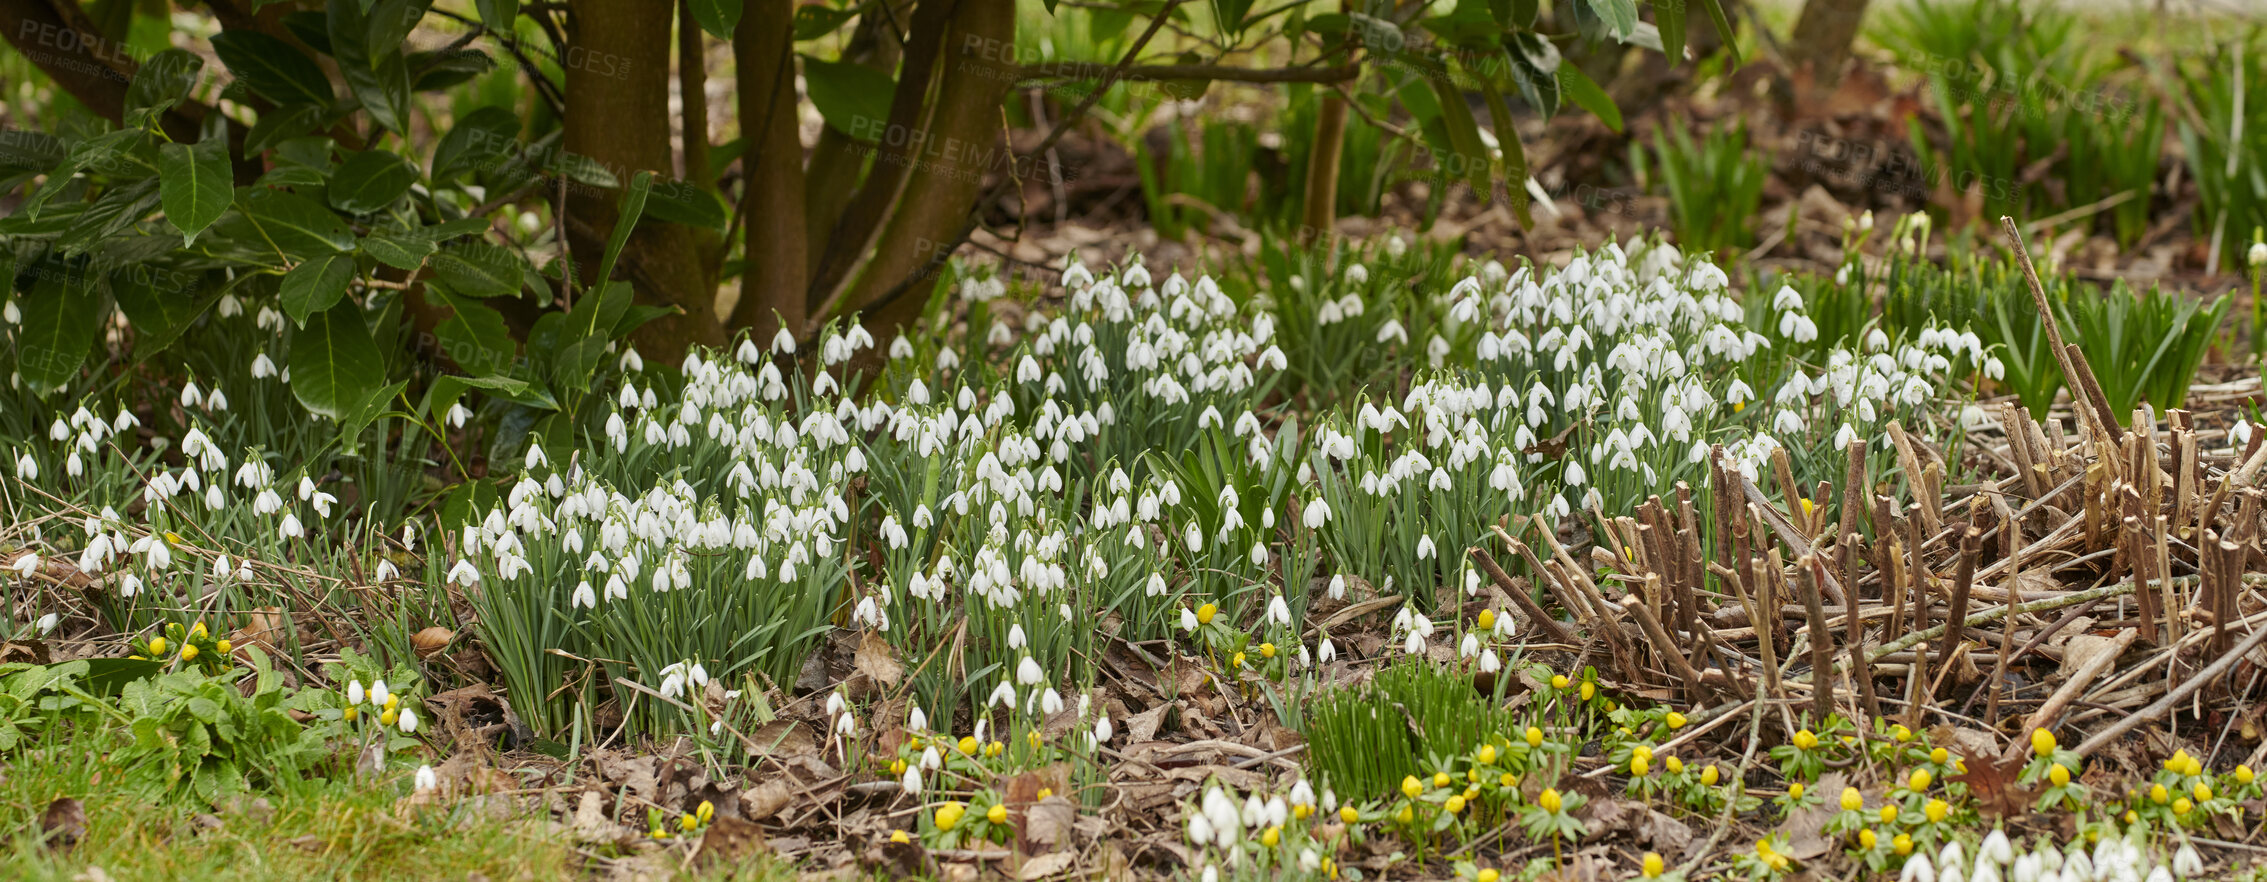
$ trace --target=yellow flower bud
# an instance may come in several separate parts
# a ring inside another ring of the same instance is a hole
[[[1915,791],[1925,790],[1930,784],[1932,777],[1927,769],[1916,769],[1909,775],[1907,783],[1908,789]]]
[[[1552,688],[1563,690],[1569,687],[1570,682],[1564,674],[1553,675],[1551,682]]]
[[[1645,776],[1649,770],[1649,760],[1641,755],[1636,755],[1631,758],[1629,766],[1631,775],[1635,777]]]
[[[2043,728],[2035,728],[2031,735],[2031,745],[2036,756],[2045,757],[2051,755],[2057,746],[2057,740],[2051,732]]]
[[[905,770],[907,765],[904,759],[900,758],[892,761],[889,768],[890,773],[894,776],[902,776]]]
[[[2154,802],[2161,805],[2167,803],[2171,798],[2169,792],[2165,786],[2161,783],[2152,785],[2149,791],[2149,798]]]
[[[1516,788],[1518,785],[1518,778],[1515,774],[1508,772],[1500,774],[1499,781],[1499,785],[1504,788]]]
[[[1949,754],[1946,748],[1940,747],[1932,749],[1930,756],[1931,762],[1941,765],[1947,763],[1949,759]]]
[[[221,639],[216,642],[215,649],[219,652],[226,654],[232,652],[232,642],[227,639]]]
[[[714,803],[704,799],[696,808],[695,814],[701,824],[705,825],[711,822],[714,816]]]
[[[1491,764],[1496,761],[1497,753],[1496,748],[1491,744],[1483,744],[1475,753],[1475,760],[1482,764]]]
[[[1886,803],[1879,808],[1879,814],[1880,820],[1884,823],[1893,823],[1897,820],[1899,812],[1896,805]]]
[[[1501,875],[1499,871],[1492,868],[1480,870],[1476,876],[1476,882],[1499,882]]]
[[[1448,787],[1451,782],[1450,776],[1444,772],[1436,772],[1432,779],[1432,786],[1436,788]]]
[[[1859,839],[1859,843],[1863,849],[1870,850],[1876,847],[1878,843],[1878,836],[1871,828],[1860,830]]]
[[[162,637],[155,637],[150,640],[148,645],[149,653],[152,657],[160,657],[164,655],[168,646],[166,639]]]
[[[1405,776],[1401,786],[1401,792],[1407,797],[1413,799],[1418,797],[1423,791],[1423,784],[1414,776]]]
[[[910,844],[910,839],[904,830],[893,830],[890,836],[890,841],[899,844]]]
[[[1041,787],[1036,794],[1036,799],[1043,800],[1048,798],[1054,795],[1052,788],[1046,787]]]
[[[1672,711],[1665,715],[1664,721],[1667,727],[1673,731],[1687,724],[1687,718],[1679,712]]]
[[[1359,819],[1359,812],[1351,805],[1342,806],[1338,813],[1342,823],[1349,825],[1356,823]]]
[[[1538,797],[1537,804],[1547,812],[1555,813],[1561,810],[1563,803],[1560,793],[1555,789],[1546,789]]]
[[[1791,800],[1797,800],[1801,799],[1805,792],[1805,786],[1801,781],[1791,782],[1788,786],[1788,795]]]
[[[1840,798],[1840,807],[1845,811],[1861,811],[1863,806],[1863,797],[1856,787],[1845,787]]]
[[[359,716],[359,712],[357,708],[350,706],[345,708],[342,714],[342,719],[349,722],[356,720]]]
[[[1200,624],[1210,624],[1216,616],[1218,612],[1216,605],[1209,603],[1205,603],[1198,608],[1197,613],[1197,617]]]
[[[2183,797],[2174,801],[2172,808],[2176,815],[2184,815],[2189,813],[2193,809],[2193,805],[2188,798]]]
[[[1642,859],[1642,873],[1645,878],[1659,878],[1666,870],[1665,860],[1660,854],[1653,852],[1646,852]]]
[[[1664,758],[1663,763],[1664,769],[1671,774],[1681,774],[1685,768],[1680,758],[1672,755]]]
[[[1036,750],[1042,746],[1043,742],[1043,738],[1041,734],[1038,730],[1034,729],[1027,733],[1027,740],[1032,748]]]
[[[1949,809],[1948,803],[1941,799],[1932,798],[1924,805],[1924,813],[1928,820],[1933,823],[1942,822],[1948,813]]]
[[[1892,841],[1892,847],[1898,855],[1909,855],[1912,851],[1914,846],[1911,837],[1907,834],[1901,833],[1896,835]]]
[[[1707,786],[1712,786],[1716,785],[1719,779],[1720,773],[1717,766],[1711,764],[1703,769],[1701,773],[1701,782]]]
[[[1271,659],[1275,657],[1277,650],[1275,646],[1270,642],[1263,642],[1259,648],[1260,653],[1263,659]]]
[[[1412,823],[1414,818],[1413,809],[1412,805],[1408,804],[1404,804],[1395,815],[1395,821],[1400,824],[1406,825]]]
[[[1265,848],[1276,848],[1280,844],[1281,826],[1269,826],[1262,834],[1260,838],[1261,843]]]
[[[1496,621],[1496,614],[1494,610],[1490,609],[1483,609],[1478,615],[1476,625],[1481,630],[1490,630],[1494,628]]]
[[[686,832],[690,832],[696,829],[699,823],[697,818],[693,815],[688,813],[682,815],[679,822],[680,828]]]
[[[943,831],[949,831],[955,828],[962,819],[965,813],[965,807],[960,802],[947,802],[936,810],[934,819],[936,827]]]
[[[2213,791],[2207,784],[2200,782],[2193,786],[2191,793],[2197,803],[2202,803],[2210,800],[2213,796]]]
[[[1246,654],[1242,652],[1237,652],[1232,657],[1232,667],[1241,669],[1246,666]]]
[[[1793,745],[1799,749],[1807,751],[1816,747],[1818,743],[1816,736],[1808,728],[1795,732],[1792,741]]]
[[[979,750],[979,742],[972,736],[965,736],[959,740],[957,746],[959,751],[964,755],[972,756]]]
[[[1531,726],[1526,729],[1524,735],[1525,741],[1531,748],[1540,746],[1543,740],[1543,733],[1539,727]]]
[[[1596,690],[1595,682],[1586,680],[1581,683],[1579,690],[1579,695],[1582,701],[1589,701],[1595,696]]]
[[[999,825],[1007,823],[1008,809],[1004,804],[996,803],[987,810],[986,817],[991,824]]]
[[[187,644],[182,647],[181,654],[182,661],[194,661],[197,657],[199,653],[198,647],[193,644]]]
[[[1465,797],[1460,794],[1450,796],[1446,801],[1443,808],[1450,814],[1455,814],[1460,813],[1465,806],[1466,801]]]
[[[1911,740],[1913,734],[1909,728],[1901,724],[1895,724],[1892,729],[1892,734],[1893,738],[1896,742],[1903,743]]]
[[[391,709],[387,709],[382,712],[379,720],[381,725],[389,727],[394,726],[398,718],[398,711]]]
[[[2254,771],[2247,765],[2239,765],[2235,770],[2234,775],[2239,784],[2250,784],[2254,779]]]

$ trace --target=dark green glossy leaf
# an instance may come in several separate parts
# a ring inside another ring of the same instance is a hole
[[[292,370],[291,390],[304,407],[319,415],[342,420],[355,414],[384,384],[384,363],[357,304],[347,300],[326,311],[310,315],[304,326],[292,333],[289,362]]]
[[[352,154],[331,177],[328,194],[331,205],[341,211],[353,214],[367,214],[383,210],[407,193],[417,179],[417,169],[393,153],[378,148]]]
[[[743,0],[689,0],[688,4],[694,19],[705,32],[718,39],[729,41],[733,39],[734,31],[743,13]]]
[[[184,49],[172,48],[153,55],[136,70],[125,96],[125,115],[128,126],[142,126],[149,119],[168,110],[190,94],[200,77],[204,64],[204,59]]]
[[[452,314],[434,329],[444,357],[467,373],[476,376],[500,375],[509,372],[517,355],[516,344],[502,315],[496,310],[474,299],[452,296],[441,286],[427,286],[427,292],[437,304],[448,308]]]
[[[795,40],[799,42],[817,39],[833,32],[857,16],[858,7],[834,8],[818,4],[801,5],[796,9],[793,23]]]
[[[1596,115],[1616,133],[1622,132],[1623,122],[1618,106],[1609,95],[1570,61],[1563,61],[1559,70],[1559,80],[1562,92],[1568,100]]]
[[[200,274],[171,269],[153,264],[141,264],[112,271],[107,281],[114,300],[135,332],[133,355],[138,360],[146,359],[168,348],[190,324],[216,301],[225,289]]]
[[[727,209],[715,194],[690,182],[674,180],[664,180],[655,182],[646,207],[646,213],[653,218],[668,222],[723,231],[728,221]]]
[[[432,160],[432,178],[437,183],[452,180],[463,174],[494,168],[518,148],[517,138],[521,127],[520,119],[510,109],[490,106],[477,109],[457,120],[435,149]]]
[[[870,67],[852,62],[835,62],[804,55],[803,70],[810,99],[828,125],[854,138],[871,142],[885,127],[895,86],[889,75]]]
[[[431,6],[431,0],[379,0],[366,9],[366,36],[362,46],[374,47],[373,58],[385,54],[399,54],[409,35]]]
[[[160,167],[162,171],[162,199],[168,222],[190,242],[230,207],[234,194],[231,168],[224,139],[215,137],[190,145],[167,143],[160,147]]]
[[[519,0],[476,0],[476,6],[481,22],[491,30],[508,36],[513,33],[520,6]]]
[[[283,276],[280,287],[282,308],[295,324],[303,325],[310,315],[328,310],[345,297],[358,268],[355,257],[351,252],[341,252],[312,258],[301,263]]]
[[[96,279],[83,261],[49,260],[31,266],[28,283],[17,298],[22,321],[16,332],[16,370],[26,387],[43,396],[70,383],[75,377],[101,330],[101,301],[95,290]]]
[[[508,249],[482,242],[466,242],[448,247],[431,256],[428,261],[436,276],[453,291],[464,296],[482,298],[511,295],[519,292],[522,275],[519,258]]]
[[[417,270],[437,249],[432,240],[416,235],[388,235],[381,234],[364,237],[361,241],[361,250],[385,265],[407,271]]]
[[[245,149],[248,154],[260,154],[288,140],[303,136],[323,125],[330,112],[327,106],[302,103],[276,108],[263,113],[246,135]]]
[[[306,103],[327,106],[334,100],[329,81],[315,62],[289,43],[264,33],[246,29],[226,30],[212,38],[213,49],[233,75],[247,84],[256,94],[278,104]]]
[[[355,247],[355,237],[345,222],[327,208],[305,197],[283,191],[251,190],[238,202],[242,215],[256,230],[259,245],[293,261],[349,250]]]
[[[75,256],[101,244],[104,240],[125,230],[155,210],[159,202],[159,179],[149,177],[109,191],[79,214],[58,239],[57,245],[68,256]]]

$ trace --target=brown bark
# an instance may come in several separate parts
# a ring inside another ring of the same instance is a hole
[[[837,299],[856,265],[862,260],[901,194],[915,163],[914,153],[924,144],[935,105],[929,96],[959,0],[920,0],[913,15],[905,47],[905,60],[893,94],[890,115],[878,139],[871,168],[831,234],[810,281],[807,303],[813,310]]]
[[[817,311],[816,319],[831,313],[866,312],[863,322],[880,340],[916,319],[927,298],[914,294],[966,232],[987,172],[1013,173],[1013,157],[1003,137],[999,106],[1015,75],[1014,54],[1015,3],[1011,0],[961,0],[945,37],[943,62],[932,121],[896,209],[873,246],[871,258],[831,309]]]
[[[691,14],[691,0],[679,0],[677,70],[680,105],[680,133],[683,180],[705,191],[714,189],[714,177],[711,173],[704,33]],[[715,230],[703,228],[693,232],[704,287],[713,292],[718,287],[725,249],[724,236]]]
[[[1332,237],[1336,213],[1336,195],[1348,109],[1345,99],[1335,92],[1322,96],[1307,168],[1300,239],[1303,243],[1328,242]]]
[[[73,0],[0,0],[0,30],[17,51],[48,75],[62,90],[114,125],[123,121],[125,95],[138,66],[123,43],[110,40]],[[182,142],[198,141],[201,122],[211,108],[187,99],[165,114],[161,123],[169,137]]]
[[[804,217],[805,193],[802,147],[798,134],[791,4],[758,2],[747,9],[735,34],[739,118],[743,136],[745,267],[741,277],[741,294],[731,316],[732,329],[748,328],[757,341],[768,341],[782,326],[800,336],[807,314],[808,246]]]
[[[1868,0],[1806,0],[1794,28],[1789,46],[1790,63],[1796,69],[1809,64],[1813,73],[1813,83],[1830,84],[1838,80],[1841,69],[1848,58],[1868,4]]]
[[[667,97],[674,3],[669,0],[573,0],[570,38],[584,63],[567,66],[565,149],[595,160],[626,184],[637,169],[665,174],[673,165]],[[632,231],[620,262],[642,303],[675,305],[682,312],[653,321],[634,335],[645,356],[675,364],[690,344],[721,345],[726,339],[715,313],[713,288],[705,287],[692,229],[680,225],[649,221]],[[578,186],[570,188],[566,207],[573,252],[582,274],[594,274],[618,217],[618,192]]]
[[[834,232],[848,206],[844,194],[854,193],[874,149],[834,127],[825,126],[811,154],[806,173],[805,206],[806,245],[812,274],[816,274]],[[874,12],[862,15],[843,58],[893,76],[902,53],[894,33],[895,23],[905,21],[913,9],[909,0],[894,0],[887,9],[877,6]]]

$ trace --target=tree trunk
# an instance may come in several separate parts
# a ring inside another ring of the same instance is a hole
[[[1014,174],[1015,160],[1003,136],[1000,105],[1018,72],[1014,57],[1015,0],[960,0],[945,36],[934,112],[893,215],[871,247],[871,258],[838,300],[814,316],[864,312],[863,322],[877,339],[887,339],[917,318],[927,299],[922,288],[970,226],[986,172]]]
[[[703,191],[714,191],[715,179],[711,171],[705,61],[705,33],[698,25],[691,12],[691,0],[680,0],[678,7],[678,89],[680,97],[680,135],[683,179]],[[693,231],[704,287],[712,291],[718,288],[726,244],[722,234],[712,229],[698,228]]]
[[[1794,28],[1789,46],[1791,66],[1799,69],[1807,64],[1811,66],[1813,82],[1823,85],[1837,80],[1859,31],[1869,0],[1806,0]]]
[[[1322,96],[1307,168],[1300,239],[1307,244],[1330,242],[1335,228],[1336,197],[1348,110],[1345,99],[1333,91]]]
[[[748,328],[758,342],[768,342],[782,327],[801,337],[806,320],[809,259],[806,224],[803,151],[798,132],[791,3],[765,2],[748,7],[735,34],[738,112],[743,139],[745,261],[740,296],[730,319],[733,329]]]
[[[123,43],[104,38],[99,27],[80,9],[75,0],[0,0],[0,32],[24,57],[42,70],[58,87],[99,116],[115,124],[122,122],[126,91],[139,66]],[[165,114],[161,123],[169,137],[184,143],[199,141],[200,124],[209,109],[192,99],[181,102]]]
[[[565,149],[596,161],[626,184],[637,170],[647,170],[666,176],[673,165],[668,98],[673,0],[571,0],[570,37],[579,63],[567,65]],[[694,236],[686,226],[649,220],[633,229],[620,261],[641,302],[674,306],[682,311],[647,324],[634,337],[643,355],[673,364],[681,360],[689,344],[721,345],[726,339],[715,313],[714,290],[704,286]],[[564,209],[570,213],[570,241],[581,277],[595,272],[618,217],[619,193],[571,183]]]
[[[811,155],[806,174],[805,217],[809,265],[814,275],[849,204],[844,194],[854,193],[875,149],[829,125],[823,129]],[[892,0],[890,7],[862,15],[843,58],[894,77],[902,53],[894,31],[896,22],[906,21],[913,7],[907,0]]]

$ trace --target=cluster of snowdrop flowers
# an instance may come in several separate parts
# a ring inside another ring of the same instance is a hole
[[[2000,830],[1994,829],[1977,846],[1972,859],[1958,840],[1947,843],[1933,858],[1925,852],[1917,852],[1907,859],[1900,872],[1900,882],[2168,882],[2201,878],[2205,871],[2203,860],[2192,844],[2182,840],[2167,862],[2159,863],[2139,826],[2122,836],[2102,836],[2089,851],[2083,841],[2070,843],[2066,849],[2044,840],[2033,850],[2021,850]]]
[[[1290,871],[1306,874],[1334,875],[1333,857],[1339,842],[1318,840],[1311,819],[1332,809],[1319,807],[1312,786],[1302,779],[1294,783],[1288,793],[1265,794],[1255,791],[1238,800],[1233,788],[1214,781],[1207,783],[1197,800],[1182,807],[1184,833],[1199,863],[1199,879],[1218,879],[1223,865],[1240,879],[1248,872]]]
[[[345,690],[345,706],[342,712],[342,719],[350,723],[359,719],[363,714],[374,712],[381,726],[398,729],[404,735],[415,734],[419,721],[414,707],[404,704],[399,694],[390,691],[383,678],[373,681],[367,690],[359,679],[351,680]]]

